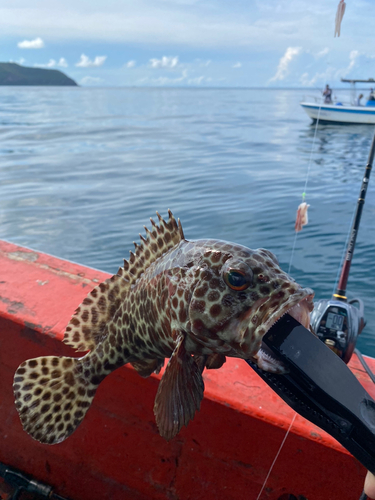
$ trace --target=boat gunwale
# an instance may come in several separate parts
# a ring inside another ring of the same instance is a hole
[[[370,108],[374,109],[369,109],[364,106],[345,106],[337,105],[331,104],[333,105],[323,104],[325,105],[312,104],[304,102],[300,102],[300,105],[304,108],[312,109],[317,110],[334,112],[343,113],[348,112],[346,113],[362,114],[371,115],[375,115],[375,106]]]

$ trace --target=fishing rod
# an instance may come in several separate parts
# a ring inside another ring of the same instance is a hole
[[[337,288],[331,299],[321,299],[314,304],[314,309],[311,315],[311,328],[323,342],[342,358],[345,363],[348,363],[354,350],[358,335],[360,334],[366,324],[364,318],[364,305],[361,299],[357,298],[349,300],[346,295],[346,290],[362,213],[375,153],[375,136],[374,134],[357,204],[356,211],[347,245],[346,254],[342,268]]]
[[[375,153],[375,134],[372,142],[344,260],[337,288],[331,299],[323,299],[317,302],[310,318],[311,328],[315,335],[287,313],[265,334],[262,340],[262,349],[271,357],[280,361],[285,366],[285,374],[276,374],[263,371],[252,361],[246,360],[252,369],[292,408],[298,413],[327,432],[339,442],[375,475],[375,401],[364,389],[350,369],[346,366],[354,350],[357,337],[365,326],[363,302],[359,299],[347,300],[346,289],[357,236],[364,203]],[[258,496],[260,497],[276,459],[294,422],[294,417]],[[375,383],[375,379],[360,352],[355,350],[364,367]],[[359,500],[366,500],[368,496],[363,492]]]

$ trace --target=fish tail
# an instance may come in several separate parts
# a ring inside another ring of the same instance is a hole
[[[53,444],[61,442],[73,433],[83,419],[92,402],[98,386],[106,375],[95,375],[95,364],[90,361],[90,353],[82,358],[60,357],[52,356],[35,358],[23,362],[18,368],[15,374],[13,387],[15,396],[15,402],[24,430],[30,434],[33,438],[45,444]]]

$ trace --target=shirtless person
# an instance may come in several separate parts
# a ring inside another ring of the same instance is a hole
[[[325,97],[324,102],[325,103],[331,104],[332,102],[332,89],[330,88],[328,84],[327,83],[325,90],[323,92],[323,96]]]

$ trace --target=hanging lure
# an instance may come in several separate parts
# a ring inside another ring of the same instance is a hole
[[[297,210],[297,213],[295,225],[295,229],[296,233],[301,231],[303,226],[308,224],[308,216],[307,211],[310,205],[309,206],[306,202],[302,202],[299,206]]]
[[[340,0],[337,10],[336,14],[335,25],[335,30],[334,37],[338,36],[339,37],[340,35],[341,23],[345,12],[346,4],[344,0]]]

